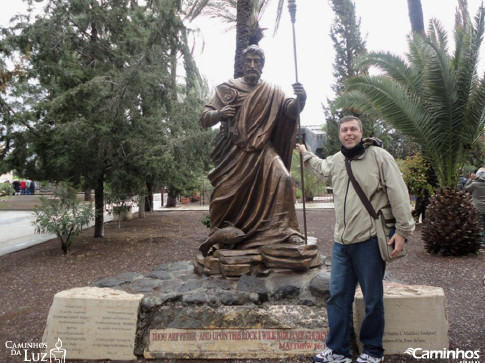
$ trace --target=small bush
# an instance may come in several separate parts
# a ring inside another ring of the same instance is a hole
[[[14,192],[13,186],[9,183],[1,183],[0,186],[0,197],[12,195]]]
[[[201,223],[205,225],[207,228],[211,228],[210,215],[211,214],[207,213],[203,216],[205,217],[201,220]]]
[[[34,209],[35,217],[34,223],[36,233],[55,233],[61,242],[61,248],[64,255],[66,255],[75,238],[89,222],[94,216],[94,212],[92,204],[81,204],[76,196],[76,191],[72,188],[65,184],[62,184],[54,190],[54,195],[55,199],[40,198],[40,205]]]

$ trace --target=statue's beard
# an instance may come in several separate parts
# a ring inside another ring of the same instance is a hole
[[[261,76],[261,72],[260,72],[257,70],[251,70],[245,73],[244,78],[245,82],[251,85],[253,85],[257,84]]]

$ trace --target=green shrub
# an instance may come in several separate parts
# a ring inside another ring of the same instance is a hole
[[[0,186],[0,197],[4,196],[8,196],[13,194],[14,192],[13,186],[9,183],[1,183]]]
[[[402,160],[398,160],[398,164],[403,176],[403,178],[409,190],[409,194],[417,196],[424,197],[434,194],[434,188],[429,183],[428,178],[429,180],[430,167],[420,152],[419,152],[412,156],[409,156]]]
[[[304,180],[305,188],[304,192],[306,201],[312,201],[314,197],[322,195],[326,193],[326,186],[325,182],[310,171],[304,168]],[[293,150],[293,156],[291,170],[290,172],[296,184],[296,195],[297,199],[301,198],[301,171],[300,156],[296,150]],[[298,194],[298,190],[300,190],[300,194]]]
[[[211,228],[210,215],[209,213],[206,213],[201,221],[201,223],[205,225],[207,228]]]
[[[94,216],[94,212],[92,204],[81,204],[76,196],[76,191],[66,184],[60,184],[54,191],[54,199],[40,198],[40,205],[34,209],[35,217],[34,223],[36,233],[55,233],[61,242],[61,248],[64,255],[66,255],[76,237]]]

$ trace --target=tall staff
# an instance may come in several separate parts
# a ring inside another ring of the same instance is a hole
[[[295,71],[295,75],[296,83],[299,83],[298,78],[297,52],[296,47],[296,35],[295,31],[296,13],[296,0],[288,0],[288,7],[291,19],[292,26],[293,40],[294,59]],[[307,231],[306,214],[305,191],[304,179],[303,162],[303,157],[300,153],[300,166],[301,182],[302,190],[303,212],[304,229],[305,239],[305,243],[307,243]],[[300,143],[303,143],[301,131],[300,118],[300,106],[298,101],[297,104],[297,120],[299,140]]]

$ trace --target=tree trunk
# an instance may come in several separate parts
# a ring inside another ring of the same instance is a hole
[[[138,201],[138,209],[139,209],[138,213],[138,217],[141,218],[145,218],[145,197],[142,195],[140,195]]]
[[[252,6],[252,0],[237,0],[237,4],[236,43],[236,48],[234,68],[234,78],[238,78],[243,76],[243,70],[241,62],[241,56],[242,52],[245,48],[249,46],[250,32],[250,22]]]
[[[424,27],[423,14],[422,9],[421,0],[407,0],[408,6],[408,11],[411,24],[412,32],[421,34],[425,34]]]
[[[95,216],[94,237],[96,238],[100,238],[104,237],[104,176],[99,176],[95,190]]]
[[[138,207],[138,217],[141,218],[145,218],[146,214],[144,207],[144,199],[140,199]]]
[[[177,49],[174,44],[171,49],[170,59],[171,59],[170,69],[171,81],[172,90],[171,91],[171,98],[175,103],[177,100]],[[167,110],[170,111],[170,108]]]
[[[166,207],[168,208],[172,208],[176,207],[176,200],[177,194],[178,194],[176,190],[172,188],[169,188],[168,191],[167,202]]]
[[[148,212],[153,212],[153,199],[154,201],[153,192],[153,186],[152,184],[147,182],[146,185],[146,187],[147,193],[145,197],[145,201],[144,210]]]

